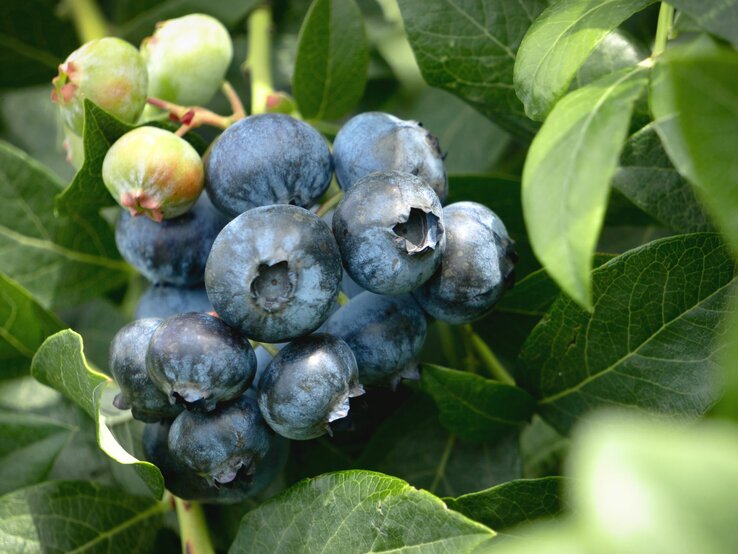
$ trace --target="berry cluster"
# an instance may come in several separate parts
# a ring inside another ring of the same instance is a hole
[[[337,133],[332,152],[324,138],[308,124],[287,114],[267,113],[238,119],[215,140],[203,161],[191,146],[176,134],[151,126],[141,126],[121,137],[109,150],[103,164],[103,181],[123,209],[116,225],[116,241],[122,256],[155,285],[140,299],[136,320],[119,330],[110,347],[110,368],[121,391],[114,404],[147,424],[144,438],[146,457],[162,469],[168,488],[182,498],[233,503],[262,489],[280,469],[286,454],[285,439],[306,440],[331,432],[331,422],[348,416],[351,398],[363,394],[363,386],[395,385],[401,378],[417,376],[417,357],[425,341],[429,316],[456,324],[468,323],[488,313],[512,279],[515,257],[513,244],[499,218],[486,207],[469,201],[443,206],[449,187],[438,140],[418,123],[375,111],[355,116]],[[198,14],[164,23],[142,47],[142,54],[114,38],[87,44],[69,57],[55,83],[55,96],[73,130],[79,130],[80,97],[89,98],[123,119],[135,121],[144,109],[140,86],[168,101],[205,102],[214,94],[233,51],[228,36],[205,30],[214,20]],[[180,57],[183,32],[204,33],[200,44],[206,75],[195,74]],[[131,88],[126,101],[119,86],[87,78],[99,64],[121,64],[130,58],[129,69],[118,72]],[[333,212],[318,215],[314,209],[329,188],[334,171],[343,196]]]

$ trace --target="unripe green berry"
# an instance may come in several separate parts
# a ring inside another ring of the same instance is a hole
[[[192,14],[186,16],[161,22],[152,36],[144,40],[141,46],[141,52],[148,69],[149,79],[149,95],[158,98],[181,105],[203,105],[210,101],[222,84],[233,54],[232,42],[227,29],[217,20],[205,14]]]
[[[132,215],[145,215],[158,222],[183,214],[194,204],[202,191],[204,174],[202,160],[193,147],[183,139],[170,132],[154,127],[140,127],[127,133],[117,140],[108,151],[103,162],[102,175],[105,186],[121,206],[129,210]]]
[[[146,104],[148,79],[145,63],[136,48],[122,39],[108,37],[88,42],[72,53],[59,68],[59,75],[53,79],[52,101],[58,103],[64,121],[69,128],[79,135],[83,132],[84,114],[83,100],[87,98],[121,120],[131,123],[137,120]]]

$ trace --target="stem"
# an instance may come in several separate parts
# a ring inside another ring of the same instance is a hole
[[[434,477],[433,481],[428,489],[430,493],[435,493],[439,484],[445,473],[449,458],[454,446],[456,438],[455,434],[450,434],[447,441]]]
[[[83,43],[108,36],[108,24],[95,0],[67,0],[78,36]]]
[[[266,350],[273,358],[278,354],[279,350],[277,347],[272,344],[268,343],[261,342],[250,340],[249,341],[254,349],[260,346]]]
[[[666,44],[672,32],[674,8],[665,2],[662,2],[660,8],[657,25],[655,41],[652,53],[652,57],[656,57],[663,53],[666,47]]]
[[[222,91],[228,100],[232,110],[232,114],[230,119],[234,122],[245,117],[246,115],[244,107],[240,99],[233,86],[228,81],[224,81],[222,87]]]
[[[273,91],[273,85],[271,71],[271,27],[272,23],[271,10],[270,6],[259,6],[249,15],[247,24],[248,44],[248,55],[244,66],[250,72],[251,94],[251,114],[266,113],[267,98]]]
[[[441,321],[437,321],[436,324],[439,334],[441,343],[441,348],[445,358],[452,368],[459,368],[460,362],[451,327],[449,324]]]
[[[482,338],[472,330],[470,326],[466,326],[472,345],[491,375],[500,382],[512,385],[515,385],[515,381],[502,364],[490,348]]]
[[[176,512],[179,525],[182,549],[183,554],[214,554],[214,551],[202,508],[197,502],[186,501],[179,498],[175,497]]]
[[[336,194],[323,203],[316,212],[317,217],[322,217],[332,209],[340,202],[344,195],[344,191],[341,191]]]
[[[340,306],[344,306],[350,302],[350,298],[342,291],[339,291],[338,298],[338,302]]]

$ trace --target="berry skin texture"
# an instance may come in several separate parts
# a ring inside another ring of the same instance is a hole
[[[277,204],[291,204],[308,208],[325,192],[330,182],[333,170],[333,162],[327,143],[319,133],[306,123],[284,114],[262,114],[248,117],[238,121],[222,133],[213,144],[206,160],[206,186],[211,199],[220,210],[233,217],[255,207]]]
[[[315,334],[294,340],[280,351],[261,377],[258,395],[259,407],[269,426],[279,434],[290,439],[305,440],[314,438],[330,432],[329,422],[348,416],[349,398],[361,395],[364,391],[358,380],[358,371],[354,355],[346,343],[339,338],[326,334]]]
[[[237,217],[224,228],[214,243],[206,266],[205,283],[209,298],[215,310],[224,321],[241,330],[244,335],[262,342],[283,342],[308,334],[316,329],[327,319],[339,293],[342,273],[339,251],[329,227],[319,218],[305,209],[287,205],[274,205],[253,209]]]
[[[355,356],[362,384],[388,383],[394,385],[403,377],[417,377],[417,368],[416,357],[422,348],[426,338],[427,328],[426,315],[410,295],[394,296],[386,296],[363,292],[353,298],[330,317],[320,330],[340,338],[348,344]]]
[[[159,23],[153,35],[143,40],[141,47],[141,54],[148,70],[149,88],[150,96],[183,105],[203,105],[209,102],[221,86],[233,56],[233,45],[228,31],[216,18],[203,14],[192,14]]]
[[[146,104],[148,80],[146,66],[143,59],[136,48],[122,39],[107,37],[88,42],[70,54],[63,64],[59,65],[59,75],[52,80],[53,89],[51,96],[52,101],[58,104],[63,119],[67,126],[78,135],[82,135],[84,119],[84,98],[88,99],[116,117],[128,123],[134,123],[141,114]]]
[[[223,484],[232,482],[241,470],[247,475],[252,475],[269,449],[273,434],[262,418],[256,401],[246,396],[241,396],[238,400],[214,412],[202,413],[187,411],[183,412],[175,419],[169,432],[168,445],[171,453],[211,484]]]
[[[448,193],[448,181],[442,154],[437,138],[415,121],[405,121],[387,113],[375,112],[367,112],[355,116],[342,127],[335,138],[333,152],[337,179],[344,190],[350,190],[358,180],[373,172],[396,170],[417,175],[426,180],[443,203]]]
[[[154,317],[165,319],[174,315],[189,312],[199,312],[206,313],[214,311],[209,301],[204,287],[179,287],[168,285],[150,285],[140,298],[135,310],[134,319]]]
[[[171,403],[178,401],[184,403],[187,408],[202,411],[212,411],[218,402],[225,402],[238,397],[247,389],[253,380],[256,369],[256,358],[250,343],[220,319],[207,314],[195,313],[186,313],[173,316],[164,321],[151,338],[146,355],[146,364],[151,379],[158,388],[168,396]]]
[[[193,147],[183,139],[166,130],[145,126],[130,131],[118,139],[108,151],[103,161],[102,174],[103,182],[118,204],[127,209],[132,216],[145,215],[157,222],[182,215],[194,205],[203,189],[204,176],[202,160]]]
[[[124,259],[132,265],[149,281],[156,284],[162,283],[180,286],[191,286],[201,284],[204,279],[204,270],[212,244],[220,231],[228,221],[208,200],[207,195],[203,194],[189,211],[175,218],[164,220],[160,224],[148,218],[131,216],[127,211],[122,211],[116,225],[115,235],[117,247]]]
[[[113,376],[121,391],[114,400],[114,405],[120,409],[131,408],[133,417],[143,422],[154,422],[167,418],[172,418],[182,411],[182,407],[170,404],[168,397],[156,388],[149,378],[146,366],[146,349],[151,338],[163,320],[156,318],[138,319],[121,328],[111,342],[109,354],[109,365]]]
[[[437,195],[423,179],[406,173],[394,171],[369,174],[349,189],[335,211],[333,218],[333,229],[345,269],[357,284],[367,290],[380,294],[395,295],[410,292],[427,280],[438,268],[446,243],[442,207]]]
[[[466,324],[482,317],[491,309],[514,279],[514,264],[517,259],[512,241],[499,217],[487,207],[474,202],[458,202],[445,207],[444,211],[448,240],[441,266],[437,273],[413,294],[423,309],[434,318],[453,324]]]

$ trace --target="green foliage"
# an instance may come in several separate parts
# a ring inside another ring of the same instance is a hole
[[[738,28],[734,25],[738,19],[738,0],[715,0],[706,6],[704,0],[671,0],[670,4],[680,11],[692,17],[698,26],[729,41],[734,47],[738,48]]]

